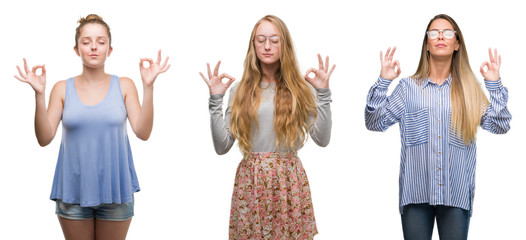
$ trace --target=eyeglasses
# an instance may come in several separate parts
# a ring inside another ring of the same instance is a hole
[[[441,31],[444,37],[444,38],[448,39],[452,39],[455,35],[456,31],[448,29],[444,30],[431,30],[426,32],[428,36],[429,39],[436,39]]]
[[[268,37],[263,35],[259,35],[255,37],[255,40],[254,40],[257,46],[264,46],[268,38],[270,43],[270,44],[275,47],[279,47],[280,45],[280,37],[276,35],[272,36],[268,36]]]

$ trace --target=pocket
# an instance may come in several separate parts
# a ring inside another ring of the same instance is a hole
[[[454,130],[450,127],[449,131],[448,135],[449,133],[448,141],[450,145],[456,147],[461,148],[465,148],[466,146],[463,140],[462,141],[462,137],[457,136],[457,135]]]
[[[424,108],[414,112],[406,113],[405,130],[405,140],[406,146],[412,146],[428,142],[429,130],[429,113],[428,108]]]

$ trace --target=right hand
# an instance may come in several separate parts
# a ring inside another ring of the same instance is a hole
[[[228,75],[229,74],[223,73],[220,75],[218,75],[218,72],[221,61],[218,61],[218,62],[215,67],[214,70],[213,74],[212,74],[209,63],[207,63],[208,75],[208,79],[205,77],[203,73],[199,73],[205,82],[208,86],[210,91],[210,95],[215,94],[225,94],[226,91],[229,87],[235,80],[235,78]],[[226,83],[222,83],[222,79],[226,78],[230,80]]]
[[[29,70],[26,59],[24,57],[23,62],[24,60],[24,65],[25,75],[22,71],[21,69],[17,64],[17,68],[20,76],[14,75],[15,78],[22,82],[24,82],[30,84],[31,86],[37,94],[44,94],[45,92],[46,76],[46,72],[45,65],[37,65],[33,67],[31,71],[29,71]],[[38,68],[42,69],[42,74],[37,76],[36,72]]]
[[[394,46],[391,52],[391,48],[388,48],[384,58],[382,51],[380,53],[381,67],[381,71],[380,76],[382,79],[393,80],[399,76],[401,72],[400,64],[398,60],[394,61],[393,60],[393,56],[396,50],[396,46]]]

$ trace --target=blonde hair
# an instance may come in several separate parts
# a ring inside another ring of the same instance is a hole
[[[276,149],[281,150],[288,148],[294,151],[298,142],[302,144],[306,141],[306,137],[310,123],[310,116],[316,117],[316,102],[312,92],[300,72],[296,58],[292,41],[287,27],[283,21],[274,15],[267,15],[258,21],[254,27],[250,37],[249,46],[245,60],[243,76],[235,94],[232,107],[230,126],[231,133],[238,141],[238,145],[245,156],[251,153],[252,146],[251,142],[254,126],[258,126],[257,112],[260,102],[260,83],[262,76],[260,62],[257,57],[254,42],[256,31],[259,25],[266,20],[271,23],[277,28],[280,38],[280,66],[276,74],[276,93],[274,99],[274,117],[273,124],[276,135]]]
[[[109,44],[111,47],[111,34],[109,25],[103,20],[103,18],[95,14],[90,14],[84,18],[82,17],[77,21],[80,25],[76,28],[75,39],[75,47],[78,47],[78,40],[80,36],[80,32],[81,32],[83,26],[91,23],[100,24],[106,28],[109,40]]]
[[[440,14],[431,19],[425,31],[429,30],[431,23],[438,19],[443,19],[448,21],[453,27],[456,32],[455,36],[460,48],[453,53],[450,70],[452,79],[451,88],[451,126],[457,136],[462,139],[467,146],[476,139],[476,134],[481,118],[485,111],[485,108],[489,105],[489,101],[485,95],[470,66],[467,51],[462,33],[456,22],[449,16],[444,14]],[[431,71],[429,61],[430,55],[427,49],[427,35],[424,35],[420,60],[416,73],[411,78],[421,82],[428,77]]]

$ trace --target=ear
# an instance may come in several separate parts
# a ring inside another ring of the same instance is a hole
[[[107,56],[108,58],[111,54],[113,50],[113,47],[110,46],[108,50]]]
[[[80,56],[79,50],[78,50],[76,46],[74,46],[74,50],[78,57],[79,56]]]
[[[460,41],[456,40],[455,47],[455,51],[458,51],[460,46],[459,42]]]

